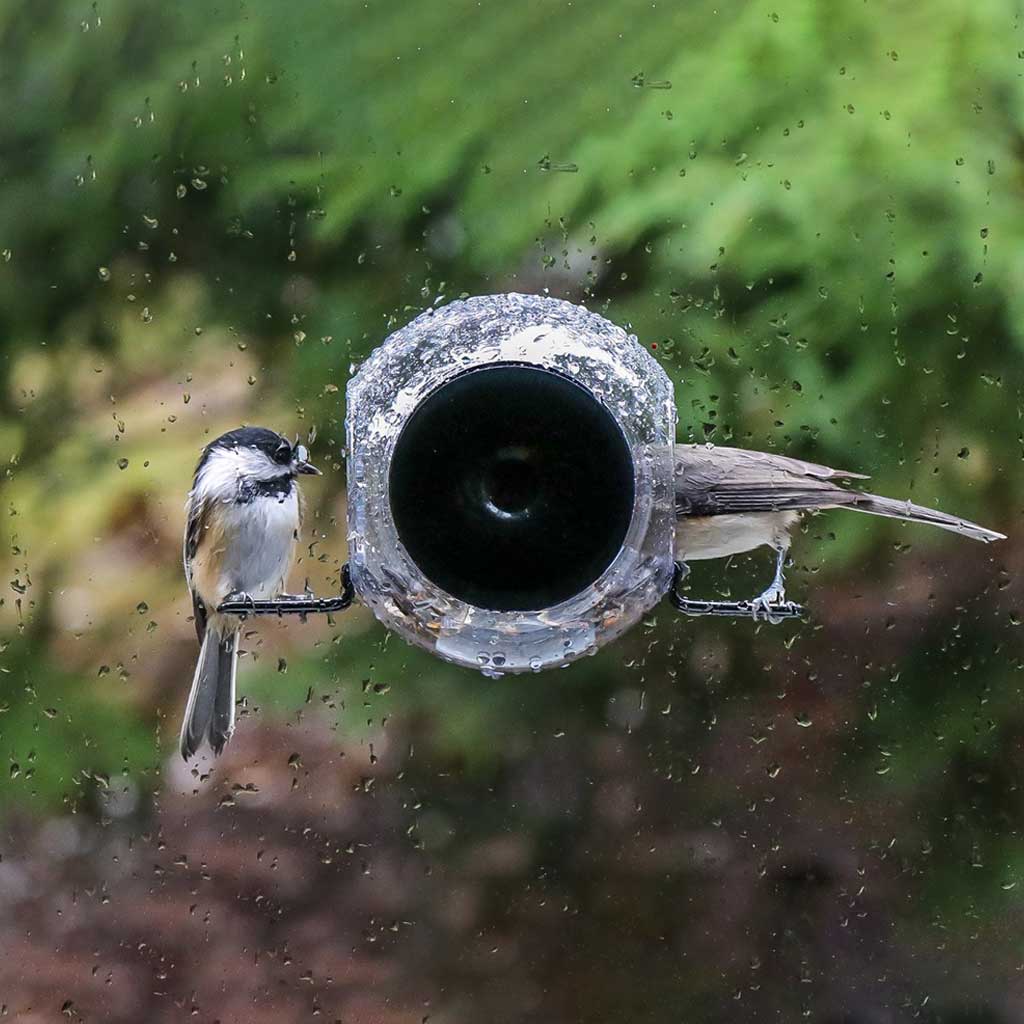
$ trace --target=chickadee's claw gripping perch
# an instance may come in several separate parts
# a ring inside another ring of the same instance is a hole
[[[314,613],[328,614],[344,610],[350,607],[354,601],[355,593],[348,564],[342,566],[341,577],[341,594],[331,598],[319,598],[313,595],[282,595],[274,599],[256,600],[247,595],[233,594],[217,608],[220,613],[244,616],[253,615],[271,615],[294,614],[304,615]]]
[[[738,618],[749,618],[757,621],[762,616],[768,621],[775,624],[785,619],[803,617],[805,613],[803,606],[790,601],[773,603],[768,612],[756,601],[711,601],[690,599],[683,596],[680,587],[688,572],[687,568],[682,562],[676,561],[672,586],[669,591],[669,598],[675,609],[692,616],[720,616]]]

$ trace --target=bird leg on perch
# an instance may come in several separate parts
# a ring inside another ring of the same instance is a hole
[[[679,589],[689,570],[684,563],[677,561],[672,585],[669,591],[669,599],[674,607],[685,614],[693,616],[718,616],[738,618],[748,618],[758,621],[761,617],[775,625],[787,618],[801,618],[805,613],[803,606],[790,601],[774,603],[767,610],[756,601],[737,601],[697,600],[684,597]]]
[[[341,594],[335,597],[319,598],[311,594],[284,594],[272,599],[255,599],[246,594],[232,594],[216,609],[221,613],[239,615],[244,617],[250,615],[274,615],[293,614],[306,615],[312,613],[328,614],[348,609],[354,601],[355,595],[347,562],[341,569]]]

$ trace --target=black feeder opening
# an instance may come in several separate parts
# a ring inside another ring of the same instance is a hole
[[[437,586],[466,603],[498,611],[533,610],[551,607],[581,592],[603,574],[621,548],[633,515],[634,467],[627,440],[611,412],[584,387],[552,371],[518,364],[496,364],[467,371],[430,393],[408,419],[395,445],[389,472],[390,505],[399,539],[422,573]]]

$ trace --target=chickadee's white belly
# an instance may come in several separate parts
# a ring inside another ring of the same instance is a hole
[[[755,549],[760,546],[787,546],[789,530],[799,517],[794,511],[781,512],[732,514],[694,517],[682,516],[677,522],[675,534],[675,554],[681,561],[723,558]]]
[[[224,540],[220,575],[229,592],[242,591],[252,596],[274,596],[281,588],[291,566],[299,520],[298,492],[293,488],[290,494],[282,499],[272,496],[260,496],[245,504],[227,503],[224,509]]]

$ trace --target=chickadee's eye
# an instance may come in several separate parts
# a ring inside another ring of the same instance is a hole
[[[275,451],[273,457],[275,462],[281,464],[286,464],[290,462],[292,457],[292,450],[290,444],[286,441],[282,441]]]

